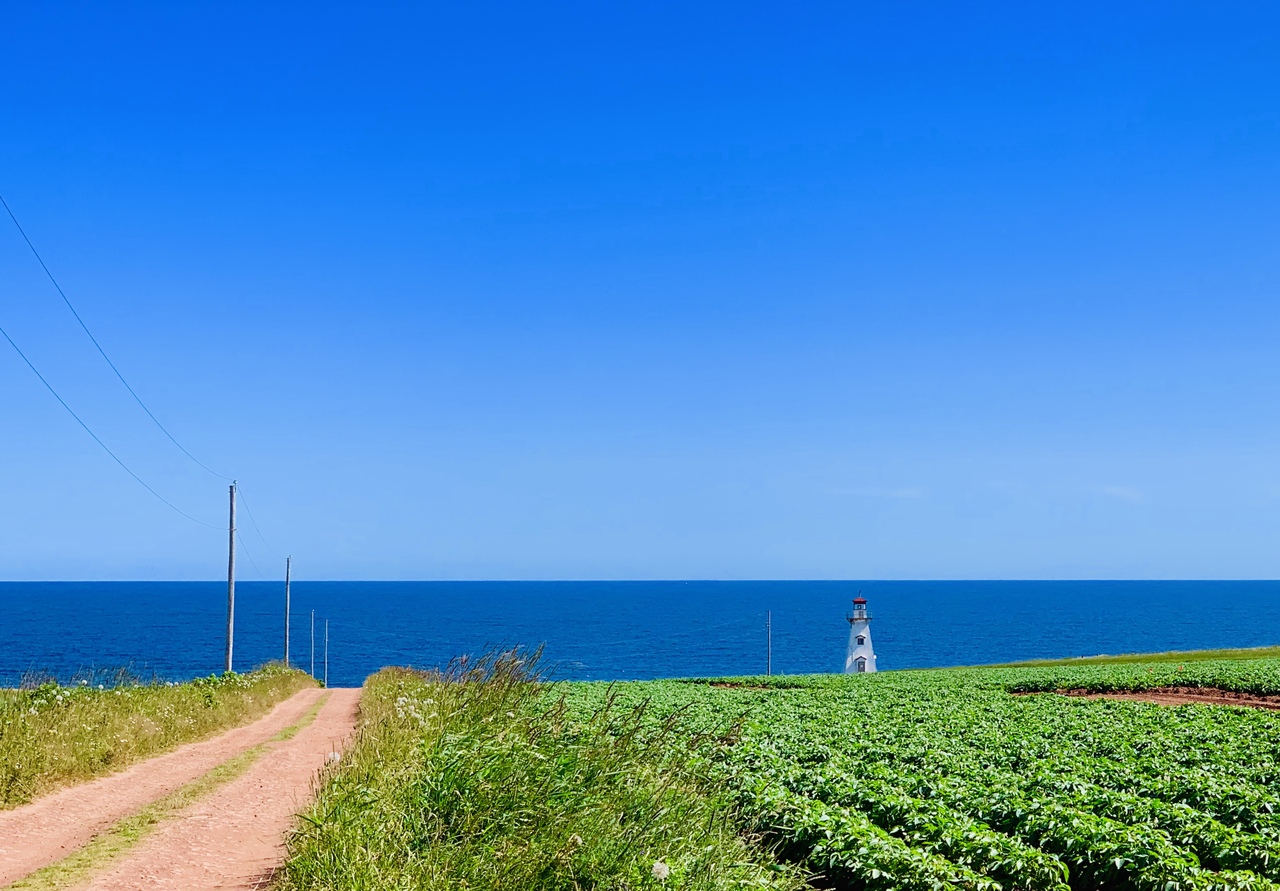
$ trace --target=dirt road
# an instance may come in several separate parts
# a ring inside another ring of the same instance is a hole
[[[257,888],[260,877],[272,871],[283,851],[282,842],[296,812],[310,799],[312,780],[330,752],[340,750],[354,730],[360,690],[311,690],[297,693],[256,722],[142,762],[122,772],[48,795],[30,804],[0,813],[0,888],[68,856],[111,827],[257,745],[266,747],[247,772],[163,821],[154,832],[81,888]],[[307,716],[323,700],[316,718],[290,739],[272,739]]]
[[[259,720],[204,741],[187,745],[137,764],[121,772],[55,792],[26,805],[0,813],[0,886],[7,885],[35,870],[68,855],[114,823],[193,780],[232,757],[270,739],[274,735],[301,719],[325,692],[313,688],[295,694]]]
[[[136,891],[140,889],[169,889],[187,891],[211,891],[215,889],[256,889],[264,887],[284,856],[284,838],[296,814],[308,804],[313,790],[312,782],[331,752],[340,751],[355,729],[360,690],[356,689],[333,689],[315,720],[291,739],[277,742],[244,774],[167,820],[116,864],[82,887],[96,891]]]

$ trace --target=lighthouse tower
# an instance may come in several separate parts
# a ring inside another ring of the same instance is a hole
[[[872,617],[867,611],[865,598],[858,596],[853,601],[853,612],[846,617],[851,627],[844,673],[870,673],[876,671],[876,663],[871,640],[869,625]]]

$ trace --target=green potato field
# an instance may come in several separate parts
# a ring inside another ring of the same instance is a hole
[[[616,685],[608,692],[620,703],[649,699],[657,714],[680,710],[705,728],[730,721],[739,726],[734,740],[708,751],[709,773],[733,795],[739,820],[776,844],[777,853],[842,888],[1062,891],[1065,887],[1165,891],[1217,888],[1272,888],[1280,881],[1280,781],[1280,714],[1257,708],[1192,705],[1178,706],[1054,695],[1052,690],[1124,691],[1196,687],[1256,694],[1280,693],[1280,661],[1270,660],[897,672],[847,677],[737,679],[715,682],[656,682]],[[604,694],[603,688],[582,684],[568,696],[587,708]]]
[[[366,685],[366,727],[350,759],[330,777],[292,846],[283,888],[678,888],[873,889],[877,891],[996,891],[1280,889],[1280,713],[1256,707],[1177,705],[1060,694],[1227,691],[1265,706],[1280,689],[1280,660],[1267,659],[885,672],[871,675],[746,678],[618,683],[545,683],[518,659],[504,656],[459,672],[383,671]]]

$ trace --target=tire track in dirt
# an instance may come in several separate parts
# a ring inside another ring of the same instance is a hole
[[[260,889],[266,886],[285,856],[284,840],[298,813],[311,801],[318,772],[325,766],[330,752],[341,750],[355,731],[360,689],[334,689],[314,720],[290,739],[272,743],[245,773],[168,819],[124,857],[80,887],[92,891],[138,891],[142,889],[169,889],[187,891],[208,891],[230,889]]]
[[[64,858],[125,817],[158,800],[233,757],[268,740],[303,717],[326,692],[320,689],[308,689],[293,695],[258,720],[204,741],[187,744],[173,751],[138,763],[118,773],[56,791],[18,808],[0,812],[0,886],[8,885],[46,865]]]

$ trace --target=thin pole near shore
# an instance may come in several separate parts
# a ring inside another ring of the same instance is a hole
[[[324,629],[324,677],[323,682],[325,687],[328,688],[328,665],[329,661],[328,657],[329,647],[329,620],[326,618]]]
[[[290,598],[291,556],[287,556],[286,561],[285,594],[284,633],[284,664],[288,668],[290,659],[290,611],[291,607]]]
[[[225,661],[225,672],[231,672],[233,667],[235,588],[235,505],[236,485],[234,480],[229,488],[230,507],[229,512],[229,548],[228,571],[228,600]]]
[[[311,668],[310,672],[312,677],[315,678],[315,612],[313,608],[311,611],[311,656],[310,660]]]

